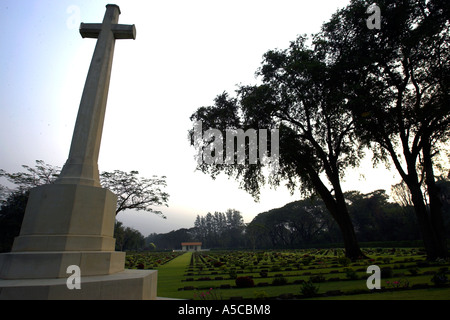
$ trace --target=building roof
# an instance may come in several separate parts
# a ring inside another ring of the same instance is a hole
[[[184,245],[200,245],[201,247],[202,243],[203,242],[183,242],[181,243],[182,247]]]

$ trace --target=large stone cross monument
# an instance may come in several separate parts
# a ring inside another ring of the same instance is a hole
[[[98,38],[83,92],[74,131],[69,157],[61,172],[58,183],[65,184],[80,184],[100,187],[98,166],[97,164],[108,93],[115,42],[115,39],[135,39],[136,34],[135,25],[121,25],[117,24],[120,12],[119,6],[113,5],[107,5],[106,13],[102,24],[81,24],[80,31],[82,37]]]
[[[112,65],[115,39],[135,39],[136,33],[134,25],[118,25],[120,10],[117,5],[107,5],[103,24],[80,24],[81,37],[98,38],[87,77],[79,108],[68,159],[65,164],[55,184],[43,185],[31,190],[20,234],[15,240],[11,252],[0,255],[0,298],[5,299],[156,299],[157,272],[149,270],[124,270],[125,253],[115,251],[115,240],[113,236],[117,198],[112,192],[101,187],[99,180],[98,159]],[[80,289],[70,286],[67,281],[74,266],[80,271]]]

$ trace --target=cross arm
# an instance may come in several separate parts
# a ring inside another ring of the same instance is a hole
[[[113,33],[115,39],[136,39],[136,29],[134,24],[132,25],[114,24],[110,26]],[[102,29],[102,23],[80,23],[80,33],[83,38],[98,38],[99,34]]]
[[[116,39],[131,39],[135,40],[136,36],[136,29],[134,24],[132,25],[116,24],[112,25],[112,30]]]

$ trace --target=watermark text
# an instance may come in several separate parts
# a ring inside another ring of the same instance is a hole
[[[71,274],[68,278],[66,282],[67,288],[70,290],[77,289],[77,290],[81,289],[81,271],[79,266],[75,265],[69,265],[66,270],[66,273]]]
[[[194,124],[194,146],[198,152],[196,157],[198,164],[206,163],[207,164],[246,164],[246,150],[248,150],[248,164],[257,164],[259,159],[260,163],[268,166],[272,170],[278,170],[279,162],[279,129],[274,129],[270,130],[270,157],[268,154],[268,129],[248,129],[245,131],[242,129],[225,129],[225,151],[224,148],[224,136],[220,130],[211,128],[203,132],[202,127],[202,121],[196,121]]]
[[[381,11],[379,7],[374,3],[367,8],[366,13],[371,15],[366,19],[366,24],[368,29],[381,29]]]

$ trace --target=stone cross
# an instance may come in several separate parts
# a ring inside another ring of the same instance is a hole
[[[97,162],[99,151],[110,77],[115,39],[135,39],[135,26],[118,25],[119,7],[115,5],[107,5],[106,13],[102,24],[81,24],[80,32],[83,37],[92,37],[98,39],[86,81],[75,126],[69,157],[56,183],[43,185],[31,189],[19,236],[15,238],[11,252],[0,254],[0,300],[31,299],[105,299],[112,300],[135,299],[157,299],[157,270],[125,270],[125,252],[115,251],[114,227],[117,196],[109,190],[100,186]],[[72,287],[72,279],[82,287]],[[69,274],[75,269],[74,278]]]
[[[98,164],[98,159],[105,113],[115,44],[115,39],[135,39],[136,35],[135,25],[117,25],[121,9],[116,5],[107,4],[104,18],[101,24],[80,23],[80,33],[83,38],[98,38],[88,73],[80,104],[68,158],[56,183],[61,184],[80,184],[100,187]]]

